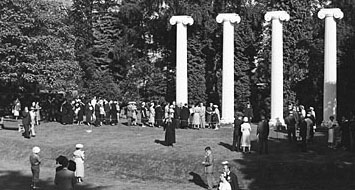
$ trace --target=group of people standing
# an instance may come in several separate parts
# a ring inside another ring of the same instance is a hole
[[[58,190],[74,190],[75,183],[82,183],[84,175],[84,168],[85,152],[81,149],[83,149],[83,144],[77,144],[76,149],[73,153],[73,159],[69,159],[62,155],[56,158],[56,163],[59,167],[56,167],[56,172],[54,182]],[[41,150],[38,146],[32,147],[32,153],[29,158],[31,166],[32,178],[31,189],[39,189],[39,185],[40,165],[42,164],[41,159],[39,154]]]
[[[36,137],[35,127],[35,125],[39,125],[40,123],[40,113],[41,107],[39,106],[39,102],[32,102],[32,104],[30,108],[26,106],[23,111],[22,114],[22,125],[23,126],[19,127],[19,132],[23,132],[22,135],[26,138]],[[17,109],[21,107],[21,106],[19,102],[15,104],[14,110],[16,109],[16,111],[14,111],[13,112],[16,119],[18,119],[20,111],[20,110]],[[16,102],[18,100],[17,98]]]
[[[174,113],[173,115],[172,122],[175,128],[184,128],[182,129],[190,128],[194,129],[209,128],[213,128],[217,130],[220,124],[220,112],[217,105],[210,103],[209,107],[206,108],[202,102],[196,105],[192,104],[189,106],[181,103],[177,104],[175,101],[171,103],[167,103],[163,105],[159,103],[149,102],[150,103],[142,102],[137,105],[137,103],[132,101],[128,103],[126,114],[129,126],[134,125],[139,125],[143,127],[147,126],[154,127],[162,127],[164,124],[164,122],[168,117],[172,109]]]

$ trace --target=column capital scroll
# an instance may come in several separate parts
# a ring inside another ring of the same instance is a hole
[[[270,11],[272,12],[267,12],[264,17],[264,18],[266,21],[270,21],[274,19],[279,19],[281,21],[288,21],[290,18],[289,14],[285,11]]]
[[[193,18],[190,16],[182,15],[180,16],[172,16],[170,19],[170,24],[173,25],[178,24],[176,23],[181,23],[185,25],[192,25],[194,22]]]
[[[337,19],[342,19],[344,15],[342,11],[340,10],[342,9],[336,8],[329,8],[325,9],[321,9],[318,13],[318,18],[323,19],[326,17],[333,17]]]
[[[216,20],[218,23],[227,22],[229,21],[230,22],[233,24],[235,23],[239,23],[241,20],[240,16],[238,14],[234,13],[220,13],[216,18]]]

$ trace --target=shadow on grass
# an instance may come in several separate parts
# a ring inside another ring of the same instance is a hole
[[[189,172],[189,173],[193,178],[188,181],[192,182],[197,185],[201,187],[206,188],[207,186],[207,185],[203,180],[200,175],[194,172]]]
[[[329,149],[326,144],[327,136],[318,132],[318,136],[315,136],[314,143],[308,144],[307,148],[307,152],[301,152],[301,148],[298,143],[289,143],[288,138],[276,138],[276,134],[269,138],[269,155],[260,155],[255,152],[251,154],[243,154],[241,159],[234,159],[231,163],[233,169],[237,174],[239,179],[239,185],[241,189],[258,190],[291,190],[298,189],[325,190],[336,189],[344,190],[355,189],[355,181],[352,179],[355,174],[355,155],[347,151]],[[252,150],[258,150],[257,140],[253,139],[252,144]]]
[[[164,146],[168,146],[166,142],[165,143],[165,139],[164,141],[156,139],[153,141],[158,144],[160,144]]]
[[[24,175],[24,174],[18,171],[0,171],[0,189],[3,190],[21,190],[32,189],[30,188],[32,177],[33,176],[28,175]],[[83,183],[85,184],[78,184],[75,186],[75,190],[104,190],[108,188],[109,187],[105,187],[95,186],[91,184],[87,184]],[[39,185],[40,189],[43,190],[56,190],[56,188],[54,182],[49,180],[43,181],[45,180],[40,180]]]
[[[220,145],[231,151],[233,151],[233,146],[230,144],[222,142],[218,143],[218,145]]]

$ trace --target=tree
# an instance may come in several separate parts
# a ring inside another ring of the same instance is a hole
[[[80,67],[74,59],[74,38],[71,32],[71,28],[68,24],[67,15],[67,8],[61,4],[39,0],[34,0],[30,2],[23,0],[5,0],[0,2],[0,8],[2,17],[0,31],[0,65],[1,63],[0,79],[5,91],[11,90],[13,92],[35,92],[40,89],[55,90],[71,90],[77,88],[77,81],[79,80],[81,73]]]

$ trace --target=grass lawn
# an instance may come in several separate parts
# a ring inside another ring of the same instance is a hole
[[[55,123],[43,123],[37,128],[37,137],[29,139],[23,138],[17,130],[0,130],[0,161],[0,190],[23,189],[30,183],[31,177],[28,157],[33,146],[41,147],[41,156],[43,160],[40,177],[43,189],[54,189],[53,184],[55,165],[55,158],[61,154],[71,157],[77,143],[83,143],[86,154],[84,184],[79,186],[79,189],[101,189],[105,190],[130,189],[170,189],[193,190],[204,189],[204,177],[202,163],[204,156],[204,147],[211,146],[215,159],[215,176],[217,180],[222,167],[221,162],[227,160],[231,163],[232,169],[238,176],[239,184],[242,189],[342,189],[355,189],[355,177],[354,154],[340,150],[332,150],[327,148],[325,134],[317,133],[315,143],[309,146],[309,151],[305,153],[300,152],[297,145],[288,143],[285,138],[285,134],[272,131],[270,135],[270,155],[244,154],[230,151],[232,140],[232,128],[223,128],[217,131],[206,129],[201,130],[181,129],[176,130],[176,137],[177,143],[172,147],[163,146],[160,142],[164,140],[164,132],[162,128],[153,128],[129,127],[122,124],[115,126],[94,127],[92,133],[87,133],[88,126],[66,125]],[[252,139],[252,149],[256,151],[255,126],[253,126]],[[5,126],[16,127],[16,122],[5,122]]]

